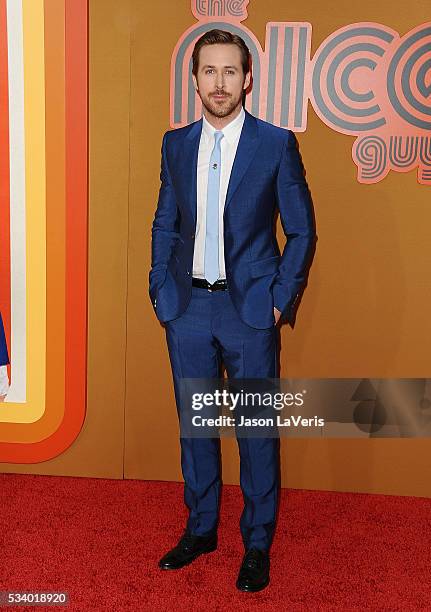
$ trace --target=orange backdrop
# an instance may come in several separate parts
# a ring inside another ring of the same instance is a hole
[[[87,417],[77,442],[57,458],[34,466],[2,464],[3,471],[175,480],[180,479],[178,432],[169,364],[163,328],[157,323],[147,294],[150,257],[150,233],[159,184],[161,135],[169,126],[169,79],[171,54],[180,35],[194,22],[188,0],[154,4],[137,0],[90,0],[90,132],[88,380]],[[431,220],[428,188],[417,183],[415,170],[405,174],[392,172],[380,183],[370,185],[358,184],[351,154],[353,138],[330,130],[309,106],[307,131],[297,135],[313,198],[319,239],[307,289],[304,295],[294,331],[285,325],[282,331],[282,377],[426,377],[428,373],[428,341],[431,336],[428,307],[430,301],[428,227]],[[430,442],[426,439],[334,440],[283,440],[283,485],[291,487],[431,496]],[[357,5],[335,4],[330,11],[319,2],[250,1],[246,24],[263,44],[267,21],[309,21],[313,26],[311,57],[321,42],[340,26],[360,21],[374,21],[391,27],[401,34],[430,19],[423,2],[414,0],[407,5],[400,0],[364,1]],[[223,481],[238,482],[238,460],[235,440],[223,440]]]

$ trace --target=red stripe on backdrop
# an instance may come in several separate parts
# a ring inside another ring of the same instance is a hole
[[[11,317],[11,302],[10,298],[11,292],[10,265],[10,177],[9,140],[8,59],[7,32],[6,0],[0,0],[0,123],[0,310],[3,320],[9,356],[10,359]],[[8,371],[10,378],[10,365]]]
[[[64,423],[66,428],[75,426],[79,422],[81,427],[85,418],[86,398],[87,342],[87,287],[88,275],[87,271],[88,187],[88,9],[87,0],[66,0],[65,6],[66,28],[66,43],[65,47],[66,67],[66,365],[66,383],[65,396],[66,406]]]

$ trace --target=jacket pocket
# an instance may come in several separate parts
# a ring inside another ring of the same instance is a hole
[[[277,272],[279,266],[280,256],[276,255],[262,259],[251,262],[249,262],[250,271],[250,275],[254,278],[272,274]]]

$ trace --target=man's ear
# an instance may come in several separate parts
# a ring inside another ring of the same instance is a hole
[[[192,72],[192,78],[194,86],[196,90],[197,92],[198,90],[198,86],[196,77]]]
[[[245,90],[249,87],[251,80],[251,71],[250,71],[246,74],[243,87],[244,91]]]

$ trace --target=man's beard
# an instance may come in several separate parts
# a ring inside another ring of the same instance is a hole
[[[210,114],[218,118],[223,118],[229,116],[234,110],[242,100],[242,96],[235,98],[232,97],[232,94],[227,94],[225,91],[217,92],[218,94],[227,96],[222,105],[211,100],[211,96],[216,94],[211,94],[205,99],[201,99],[203,105]]]

